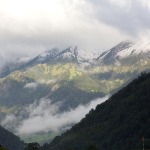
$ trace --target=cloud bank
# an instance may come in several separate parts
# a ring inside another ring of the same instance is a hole
[[[6,119],[2,121],[2,125],[5,126],[6,126],[9,124],[13,124],[14,122],[18,122],[18,125],[15,124],[16,132],[18,135],[27,134],[31,134],[43,132],[50,132],[48,131],[54,132],[58,131],[63,130],[69,127],[70,128],[73,124],[78,123],[81,119],[85,117],[85,115],[93,108],[94,110],[96,106],[101,103],[107,100],[109,96],[105,96],[107,97],[97,99],[92,101],[86,105],[79,105],[77,108],[68,110],[69,111],[62,112],[61,113],[59,109],[62,104],[60,103],[52,104],[50,100],[46,99],[41,99],[40,102],[36,102],[30,105],[23,110],[18,116],[16,115],[10,115],[5,118]],[[27,117],[25,118],[22,117],[22,115],[25,115],[25,113]]]

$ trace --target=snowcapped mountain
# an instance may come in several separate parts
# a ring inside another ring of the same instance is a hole
[[[53,48],[54,49],[48,50],[42,53],[35,57],[27,63],[28,66],[31,65],[40,63],[44,63],[48,60],[50,60],[57,56],[60,51],[59,49]]]
[[[77,47],[70,47],[64,50],[61,50],[56,48],[46,51],[42,53],[36,57],[32,59],[32,60],[28,62],[28,65],[32,65],[40,63],[49,63],[53,61],[57,61],[60,60],[58,61],[73,60],[77,60],[78,50],[77,52]]]
[[[129,57],[134,56],[139,56],[140,55],[141,56],[147,54],[149,54],[150,52],[150,42],[144,42],[146,41],[142,42],[138,42],[134,44],[131,44],[130,47],[126,48],[121,51],[118,52],[117,56],[121,58]]]
[[[31,64],[44,63],[49,63],[57,61],[61,61],[62,62],[67,61],[71,61],[75,62],[79,65],[84,66],[88,66],[94,63],[95,60],[99,55],[98,51],[97,53],[83,50],[82,49],[78,49],[78,47],[77,46],[73,47],[74,46],[70,47],[64,50],[57,49],[53,49],[40,54],[41,55],[39,55],[29,62],[30,66]]]
[[[25,57],[18,58],[15,62],[12,62],[7,64],[2,68],[0,73],[0,77],[2,77],[16,70],[32,66],[38,64],[49,63],[62,62],[66,62],[71,61],[83,67],[87,66],[100,65],[100,66],[107,65],[118,65],[116,66],[125,65],[129,65],[135,63],[141,62],[142,63],[149,60],[150,56],[150,41],[140,41],[136,43],[134,43],[130,41],[124,41],[110,49],[101,53],[102,52],[95,52],[79,49],[75,46],[74,48],[73,46],[62,50],[63,49],[54,48],[50,50],[45,51],[42,53],[33,58],[29,56]]]
[[[79,50],[78,53],[78,61],[80,65],[86,65],[87,66],[94,63],[95,60],[100,54],[97,52],[98,53],[94,52],[82,50]]]
[[[124,41],[107,51],[102,53],[97,59],[97,60],[101,65],[105,64],[106,65],[112,64],[117,65],[121,65],[125,64],[136,63],[140,61],[149,59],[150,55],[150,42],[148,41],[140,41],[136,43],[135,43],[128,41]]]

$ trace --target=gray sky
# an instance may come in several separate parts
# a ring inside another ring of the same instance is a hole
[[[110,48],[122,40],[131,39],[135,40],[136,39],[140,40],[143,39],[149,39],[150,33],[150,0],[0,0],[0,54],[5,60],[5,56],[19,55],[23,53],[27,53],[31,54],[38,53],[55,46],[63,48],[67,47],[71,45],[76,45],[83,49],[90,50],[97,50],[102,51]]]

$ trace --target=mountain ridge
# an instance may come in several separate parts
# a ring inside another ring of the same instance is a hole
[[[127,40],[121,42],[112,48],[103,52],[92,53],[92,52],[89,53],[84,51],[77,48],[77,46],[73,47],[71,46],[67,48],[62,50],[57,48],[53,48],[42,53],[32,58],[30,56],[19,58],[14,62],[10,64],[4,66],[2,70],[1,71],[0,76],[3,77],[7,75],[13,71],[20,69],[23,69],[27,67],[30,67],[37,64],[42,63],[51,63],[54,61],[66,61],[68,60],[73,61],[81,65],[85,66],[98,65],[102,66],[103,65],[108,65],[113,63],[115,65],[122,64],[123,66],[122,59],[126,59],[129,57],[139,57],[138,60],[133,61],[136,63],[139,59],[145,59],[150,57],[146,55],[150,53],[150,42],[146,41],[140,41],[136,43]],[[138,56],[143,55],[140,57]]]
[[[148,58],[149,60],[150,46],[150,42],[146,41],[142,42],[140,41],[136,43],[131,42],[127,41],[123,41],[125,42],[122,42],[117,45],[111,49],[101,54],[99,58],[101,63],[106,64],[114,63],[115,65],[115,61],[119,62],[123,65],[121,62],[122,59],[126,59],[128,58],[135,59],[135,57],[138,57],[138,60],[134,60],[134,64],[135,63],[139,60],[146,59]]]
[[[69,110],[74,109],[80,105],[85,105],[97,98],[116,92],[123,86],[144,71],[150,71],[150,61],[149,57],[139,57],[124,59],[117,60],[118,64],[114,61],[109,64],[99,63],[99,60],[96,60],[100,54],[94,54],[78,51],[77,51],[76,47],[70,47],[64,51],[60,50],[56,51],[54,50],[47,51],[33,58],[28,57],[19,60],[26,60],[22,62],[28,62],[28,65],[24,64],[22,68],[15,70],[0,78],[0,113],[1,123],[9,116],[13,114],[16,122],[12,122],[10,126],[6,125],[10,131],[16,133],[17,127],[21,125],[23,121],[29,117],[25,110],[24,113],[25,115],[22,116],[22,110],[31,105],[35,102],[39,102],[41,99],[45,99],[49,100],[53,104],[61,103],[62,104],[59,111],[64,112]],[[121,50],[115,51],[114,60],[116,60],[115,56],[120,52],[124,50],[129,50],[131,54],[134,44],[128,48],[127,48],[131,43],[127,43],[124,47],[124,41],[121,45]],[[39,58],[43,58],[41,60],[37,61]],[[146,48],[146,52],[150,50]],[[16,119],[18,118],[22,118],[21,120]],[[32,61],[35,59],[36,57],[36,61]]]
[[[138,149],[142,148],[142,143],[141,139],[143,135],[146,139],[150,139],[150,119],[149,115],[150,111],[149,109],[150,105],[149,95],[150,79],[150,74],[142,73],[138,78],[133,80],[132,82],[115,94],[109,99],[103,103],[98,105],[95,110],[91,110],[81,121],[65,133],[60,136],[56,137],[50,144],[45,144],[42,150],[58,150],[61,148],[62,150],[69,149],[74,150],[78,149],[85,150],[90,145],[94,145],[97,149],[108,150],[117,150],[122,149],[120,150],[131,149]],[[149,148],[150,146],[149,142],[145,142],[145,148]]]

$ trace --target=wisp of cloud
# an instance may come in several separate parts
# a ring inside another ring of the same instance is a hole
[[[26,119],[24,119],[20,116],[7,116],[5,120],[3,120],[2,125],[5,126],[9,123],[9,124],[13,123],[14,119],[19,121],[18,125],[16,128],[16,134],[20,135],[24,135],[27,134],[27,135],[36,133],[45,132],[49,132],[49,131],[53,132],[66,129],[67,128],[69,128],[74,124],[78,123],[81,119],[85,117],[85,115],[93,108],[94,110],[96,106],[101,103],[105,101],[110,97],[108,96],[105,97],[96,99],[85,105],[80,105],[77,107],[61,113],[59,108],[63,104],[59,103],[52,104],[50,100],[44,98],[39,101],[41,102],[35,102],[24,109],[22,113],[19,114],[23,114],[26,113],[28,114]]]

